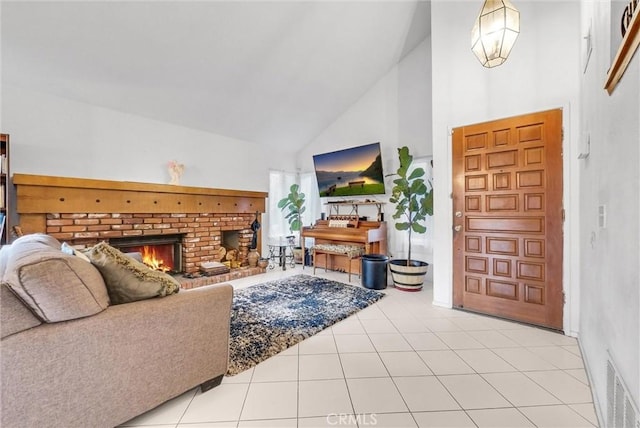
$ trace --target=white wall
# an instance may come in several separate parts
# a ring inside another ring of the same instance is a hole
[[[565,134],[564,151],[564,206],[569,214],[565,226],[564,284],[567,301],[565,308],[565,331],[575,335],[578,321],[577,286],[578,280],[573,274],[577,269],[578,255],[571,249],[572,231],[577,221],[574,209],[579,204],[571,180],[576,161],[572,158],[578,144],[580,49],[580,32],[579,3],[575,1],[556,1],[551,8],[549,2],[517,1],[521,19],[521,32],[508,60],[501,66],[491,69],[483,68],[470,49],[470,31],[481,6],[478,2],[436,0],[432,2],[433,112],[434,179],[436,184],[434,222],[434,245],[437,250],[434,255],[434,304],[450,307],[452,303],[452,212],[450,195],[452,178],[450,128],[554,108],[562,108]]]
[[[268,191],[268,168],[282,168],[293,163],[294,156],[263,146],[104,108],[5,85],[3,89],[3,131],[11,135],[11,173],[23,173],[157,183],[168,183],[167,162],[174,159],[186,165],[180,184],[195,186],[245,190]]]
[[[584,2],[582,13],[582,34],[586,35],[591,22],[594,45],[586,73],[582,76],[581,121],[583,140],[590,135],[590,157],[580,162],[580,199],[581,225],[580,229],[581,265],[581,300],[580,342],[588,368],[602,420],[606,420],[606,361],[610,353],[637,406],[640,402],[640,241],[640,59],[638,52],[611,97],[603,88],[613,54],[610,47],[611,15],[608,2]],[[598,209],[600,205],[606,206],[607,216],[606,228],[601,228],[598,223]]]
[[[384,174],[392,174],[398,169],[397,148],[405,145],[409,147],[414,157],[426,156],[432,153],[431,135],[430,38],[423,41],[381,79],[347,111],[302,150],[298,153],[297,162],[301,172],[313,172],[313,155],[375,142],[381,143]],[[388,201],[392,185],[390,177],[385,182],[387,194],[368,198],[385,202],[385,217],[389,230],[389,252],[395,257],[403,257],[403,245],[406,238],[404,233],[397,235],[391,217],[394,208]],[[414,249],[412,257],[432,262],[432,254]],[[374,213],[361,211],[361,215],[374,216]],[[316,212],[316,218],[320,217],[320,212]]]

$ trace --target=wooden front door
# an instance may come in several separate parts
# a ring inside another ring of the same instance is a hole
[[[453,195],[454,229],[453,302],[456,307],[556,329],[562,329],[563,293],[562,289],[563,229],[562,184],[562,111],[558,109],[461,127],[453,129]]]

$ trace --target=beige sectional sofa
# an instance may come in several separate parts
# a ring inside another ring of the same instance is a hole
[[[129,303],[112,305],[99,272],[91,263],[59,250],[60,243],[45,235],[30,235],[20,238],[0,251],[0,328],[1,426],[5,428],[22,427],[112,427],[125,422],[198,385],[206,390],[219,384],[227,369],[230,313],[233,291],[230,285],[217,285]]]

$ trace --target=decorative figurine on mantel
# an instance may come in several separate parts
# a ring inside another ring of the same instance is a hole
[[[179,163],[175,160],[168,161],[168,170],[170,177],[169,184],[174,185],[180,185],[180,179],[184,171],[184,164]]]

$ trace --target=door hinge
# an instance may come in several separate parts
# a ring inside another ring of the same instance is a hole
[[[562,220],[564,223],[566,216],[565,209],[563,208],[561,211]]]

